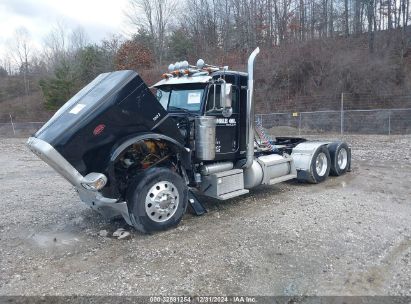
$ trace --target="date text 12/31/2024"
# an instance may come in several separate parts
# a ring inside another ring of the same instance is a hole
[[[189,296],[153,296],[149,299],[151,303],[255,303],[257,302],[255,297],[243,296],[198,296],[191,297]]]

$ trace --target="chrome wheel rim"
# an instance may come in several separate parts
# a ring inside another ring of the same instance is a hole
[[[337,162],[340,169],[343,170],[346,168],[348,161],[348,154],[346,149],[345,148],[341,148],[338,153],[337,158]]]
[[[164,222],[170,219],[175,213],[177,209],[179,202],[179,195],[178,191],[176,187],[173,183],[166,181],[162,181],[153,185],[148,192],[146,198],[145,203],[145,207],[146,213],[150,219],[156,222]]]
[[[322,152],[320,153],[319,153],[316,159],[315,168],[316,168],[316,172],[318,175],[319,176],[324,176],[327,170],[328,165],[327,160],[327,155],[326,157],[325,153]]]

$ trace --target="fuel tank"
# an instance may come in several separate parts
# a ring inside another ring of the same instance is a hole
[[[83,175],[90,172],[103,172],[113,150],[123,141],[129,137],[148,132],[158,133],[170,137],[183,144],[184,140],[181,135],[174,120],[167,113],[138,74],[133,71],[127,70],[101,74],[63,105],[47,123],[33,136],[45,141],[51,145],[74,167]]]
[[[275,179],[283,178],[281,181],[287,180],[296,177],[295,169],[291,158],[280,155],[274,154],[269,155],[265,155],[254,159],[252,165],[248,168],[244,170],[244,188],[249,189],[253,188],[261,184],[272,184],[280,181]]]
[[[214,160],[216,152],[216,117],[212,116],[200,116],[195,118],[195,136],[196,142],[195,140],[196,155],[198,159],[203,160]]]

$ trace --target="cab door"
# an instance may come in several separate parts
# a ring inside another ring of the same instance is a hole
[[[220,100],[221,85],[217,84],[212,84],[209,88],[206,101],[205,115],[210,116],[215,116],[217,120],[216,131],[216,155],[215,160],[221,160],[234,159],[239,148],[238,136],[239,130],[239,124],[238,95],[238,91],[236,87],[232,86],[233,93],[232,96],[232,115],[229,117],[224,117],[223,112],[223,108],[221,107]]]

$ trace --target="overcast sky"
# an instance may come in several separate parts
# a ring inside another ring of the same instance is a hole
[[[28,29],[34,42],[37,47],[41,44],[45,37],[58,22],[63,22],[68,29],[74,29],[80,26],[84,29],[91,41],[98,41],[113,34],[121,34],[126,35],[131,31],[124,16],[124,12],[127,8],[128,0],[0,0],[0,55],[3,55],[6,49],[5,45],[12,37],[15,30],[22,26]]]

